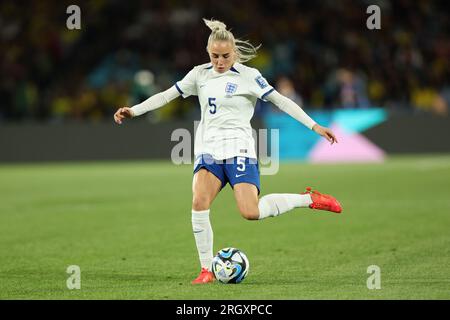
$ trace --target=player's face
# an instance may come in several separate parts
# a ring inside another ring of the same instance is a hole
[[[235,55],[234,48],[232,43],[228,41],[213,41],[210,45],[208,49],[209,55],[213,66],[215,71],[222,73],[228,71],[233,65],[235,61]]]

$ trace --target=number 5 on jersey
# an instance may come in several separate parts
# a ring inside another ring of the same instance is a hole
[[[210,107],[212,108],[208,111],[212,114],[215,114],[217,110],[216,110],[217,108],[215,103],[214,103],[216,99],[217,98],[208,98],[208,103],[209,107]]]

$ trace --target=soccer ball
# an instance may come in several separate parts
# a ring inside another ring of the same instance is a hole
[[[247,275],[249,271],[249,263],[248,259],[244,253],[238,249],[229,247],[220,250],[213,259],[212,264],[212,271],[215,277],[219,282],[224,283],[239,283],[243,281]]]

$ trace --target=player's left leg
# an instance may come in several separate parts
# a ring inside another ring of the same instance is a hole
[[[240,212],[243,217],[249,220],[258,220],[279,215],[290,211],[295,208],[307,208],[325,210],[340,213],[342,209],[338,201],[332,196],[313,191],[309,187],[305,193],[291,194],[286,193],[280,194],[269,194],[258,199],[259,187],[260,183],[258,165],[254,162],[247,158],[244,160],[237,157],[235,162],[225,165],[225,172],[233,188],[236,201]]]
[[[269,194],[262,197],[259,200],[258,206],[259,210],[259,219],[264,219],[264,218],[277,216],[290,211],[295,208],[308,208],[329,211],[339,213],[343,210],[340,204],[333,196],[319,193],[318,191],[311,191],[311,188],[307,188],[306,192],[298,194]]]
[[[260,220],[269,217],[274,217],[289,211],[297,207],[309,207],[309,205],[313,203],[310,195],[304,194],[269,194],[264,196],[259,199],[258,196],[258,189],[254,184],[246,183],[239,183],[234,185],[234,194],[239,210],[243,218],[250,220]]]
[[[342,209],[338,201],[332,196],[322,194],[316,191],[312,191],[308,188],[307,192],[300,194],[269,194],[258,199],[258,190],[255,185],[248,183],[239,183],[234,185],[234,194],[239,211],[244,218],[250,220],[260,220],[269,217],[274,217],[290,211],[295,208],[309,208],[330,211],[340,213]]]
[[[258,191],[257,187],[253,184],[247,183],[238,183],[233,186],[235,199],[240,213],[245,219],[250,220],[258,220],[260,216],[258,205],[259,200],[258,197]]]

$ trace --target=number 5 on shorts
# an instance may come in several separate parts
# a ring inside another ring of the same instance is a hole
[[[245,157],[237,157],[237,170],[242,172],[245,171]]]

